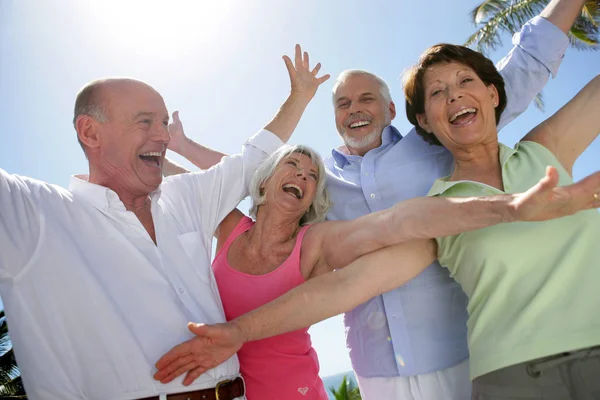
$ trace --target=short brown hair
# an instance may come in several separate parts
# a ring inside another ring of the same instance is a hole
[[[456,62],[470,67],[486,85],[493,84],[499,93],[499,103],[495,110],[496,124],[498,124],[500,117],[506,106],[507,100],[504,81],[492,61],[482,54],[467,47],[443,43],[432,46],[423,52],[420,57],[418,63],[405,72],[403,79],[406,113],[408,119],[415,127],[417,132],[430,144],[441,145],[433,133],[426,132],[418,123],[417,115],[425,113],[425,98],[423,80],[426,70],[435,64]]]

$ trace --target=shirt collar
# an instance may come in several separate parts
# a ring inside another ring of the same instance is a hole
[[[348,164],[352,161],[357,161],[363,158],[362,156],[354,155],[347,154],[346,146],[342,145],[337,149],[332,149],[332,156],[335,162],[339,167],[343,168],[347,164]],[[391,143],[399,141],[403,137],[399,131],[393,126],[389,124],[382,132],[382,144],[378,148],[385,147]],[[369,151],[376,150],[373,149]]]
[[[429,195],[438,195],[442,194],[449,189],[458,184],[468,182],[463,180],[459,181],[449,181],[449,175],[435,180],[428,194]],[[519,143],[516,144],[514,149],[511,148],[499,142],[499,158],[501,165],[503,171],[506,164],[512,155],[513,156],[518,151]]]
[[[111,209],[124,211],[126,210],[125,206],[119,197],[117,193],[110,189],[101,185],[95,184],[89,182],[89,175],[85,174],[78,174],[71,177],[69,185],[69,191],[73,193],[73,195],[82,198],[98,209],[105,212]],[[159,199],[161,192],[160,186],[158,189],[150,193],[152,203],[154,203]]]

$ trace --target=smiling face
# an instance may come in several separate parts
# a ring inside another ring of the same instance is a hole
[[[381,135],[384,128],[391,124],[391,120],[396,116],[394,103],[384,98],[381,92],[381,85],[374,77],[366,74],[349,75],[337,87],[334,94],[335,120],[337,129],[351,154],[364,155],[370,150],[381,145]]]
[[[270,203],[300,219],[310,207],[315,199],[317,186],[319,179],[319,170],[310,157],[304,154],[295,152],[282,159],[276,167],[272,175],[261,187],[266,197],[266,204]]]
[[[92,141],[85,138],[91,171],[103,179],[100,183],[115,190],[124,191],[133,195],[145,195],[158,188],[162,180],[162,168],[169,138],[168,127],[169,116],[162,97],[151,87],[141,82],[130,80],[117,80],[104,83],[101,89],[103,103],[106,114],[106,122],[94,121],[90,125]]]
[[[416,115],[420,126],[427,132],[433,132],[437,139],[447,148],[451,151],[456,148],[462,148],[497,140],[496,117],[495,108],[498,104],[499,98],[498,93],[494,85],[486,85],[470,67],[456,62],[443,62],[433,65],[427,69],[423,78],[424,113]]]

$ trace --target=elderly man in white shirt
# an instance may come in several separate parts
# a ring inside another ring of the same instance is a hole
[[[14,347],[28,396],[31,400],[108,399],[213,399],[228,400],[245,398],[237,358],[233,357],[185,388],[179,380],[164,385],[152,379],[153,365],[164,352],[192,336],[186,327],[188,321],[225,322],[224,314],[210,265],[212,235],[221,220],[246,196],[247,183],[260,162],[289,138],[305,108],[327,76],[316,78],[319,66],[310,71],[307,58],[297,45],[294,65],[289,58],[285,59],[292,85],[292,92],[272,122],[245,143],[241,154],[223,158],[221,163],[208,171],[172,177],[163,182],[161,172],[169,139],[167,110],[161,95],[147,84],[132,79],[106,79],[88,84],[77,96],[74,121],[79,140],[89,161],[89,176],[74,176],[68,190],[42,182],[0,171],[0,292],[4,301]]]

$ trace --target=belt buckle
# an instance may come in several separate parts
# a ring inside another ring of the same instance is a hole
[[[219,391],[220,387],[231,383],[233,381],[228,379],[227,380],[219,381],[215,387],[215,392],[216,400],[220,400]]]

